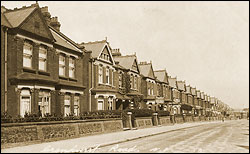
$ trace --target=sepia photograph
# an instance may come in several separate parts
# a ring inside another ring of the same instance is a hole
[[[249,1],[1,1],[1,153],[249,153]]]

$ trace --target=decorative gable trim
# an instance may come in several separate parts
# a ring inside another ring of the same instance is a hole
[[[112,54],[110,48],[106,42],[102,49],[101,52],[99,53],[98,58],[97,58],[98,60],[103,60],[103,59],[100,58],[100,56],[101,56],[102,52],[104,51],[105,47],[107,47],[108,50],[108,53],[110,56],[111,57],[111,63],[113,66],[115,63],[114,63],[114,60],[112,56]],[[106,61],[106,62],[109,62],[110,63],[110,61]],[[105,61],[105,60],[104,60]]]
[[[139,66],[138,65],[137,58],[135,58],[134,61],[136,64],[137,71],[136,71],[133,69],[132,69],[134,62],[132,65],[130,71],[136,72],[136,73],[140,74]]]

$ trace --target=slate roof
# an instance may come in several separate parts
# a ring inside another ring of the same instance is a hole
[[[145,77],[149,77],[150,78],[155,79],[155,77],[154,72],[152,68],[152,64],[151,63],[143,64],[139,63],[141,64],[138,64],[139,69],[141,74]],[[151,68],[152,70],[152,74],[150,74]]]
[[[168,83],[167,77],[167,73],[166,70],[156,70],[158,71],[154,71],[154,73],[157,79],[161,82]]]
[[[124,56],[115,56],[113,57],[114,61],[118,61],[121,66],[127,69],[132,69],[132,66],[135,60],[137,59],[135,55],[128,55]]]
[[[7,19],[13,28],[18,27],[22,24],[25,20],[36,8],[35,6],[29,6],[31,7],[26,7],[18,9],[10,10],[5,11],[4,14]]]
[[[86,47],[84,48],[88,51],[92,51],[92,57],[94,58],[98,58],[98,57],[102,51],[105,45],[107,45],[107,41],[105,40],[101,40],[103,41],[97,41],[93,42],[83,43],[79,44],[80,47]]]
[[[27,7],[25,6],[21,7],[23,8],[16,8],[13,10],[7,9],[3,6],[1,6],[1,25],[3,25],[12,28],[20,28],[23,24],[31,15],[36,9],[40,9],[38,5],[39,4],[32,4],[32,5]],[[49,28],[46,28],[47,31],[50,39],[53,40],[55,40],[54,39],[51,33],[50,34]],[[48,25],[43,17],[41,18],[44,23],[44,24]],[[40,11],[39,11],[40,13],[42,12]]]
[[[183,81],[177,81],[177,86],[178,90],[185,91],[185,82]]]
[[[12,26],[11,25],[3,13],[1,11],[1,25],[11,28]],[[2,9],[1,8],[1,10],[2,10]]]
[[[51,32],[53,36],[56,41],[55,44],[62,46],[75,51],[82,52],[77,46],[76,48],[76,42],[75,44],[71,42],[73,42],[73,41],[67,37],[62,33],[56,30],[51,27],[49,27]]]
[[[175,78],[168,77],[168,80],[170,87],[175,88],[177,88],[176,82],[177,80],[176,76]]]

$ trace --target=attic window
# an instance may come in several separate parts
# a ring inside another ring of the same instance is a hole
[[[35,21],[35,25],[34,23],[35,28],[39,29],[40,27],[40,26],[39,22]]]

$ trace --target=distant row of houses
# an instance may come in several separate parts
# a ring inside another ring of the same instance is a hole
[[[119,49],[112,49],[107,40],[84,43],[76,43],[61,32],[60,27],[61,25],[57,17],[51,17],[47,7],[40,8],[37,3],[27,7],[17,8],[11,10],[1,6],[1,113],[6,112],[11,115],[15,116],[19,115],[23,116],[28,113],[54,114],[67,116],[72,114],[76,116],[85,111],[104,110],[121,110],[137,108],[139,109],[146,108],[154,110],[167,110],[174,114],[213,115],[219,114],[223,111],[230,107],[218,99],[210,96],[192,86],[185,84],[185,81],[178,81],[176,77],[169,76],[166,70],[154,70],[151,62],[139,62],[136,55],[122,55]]]

